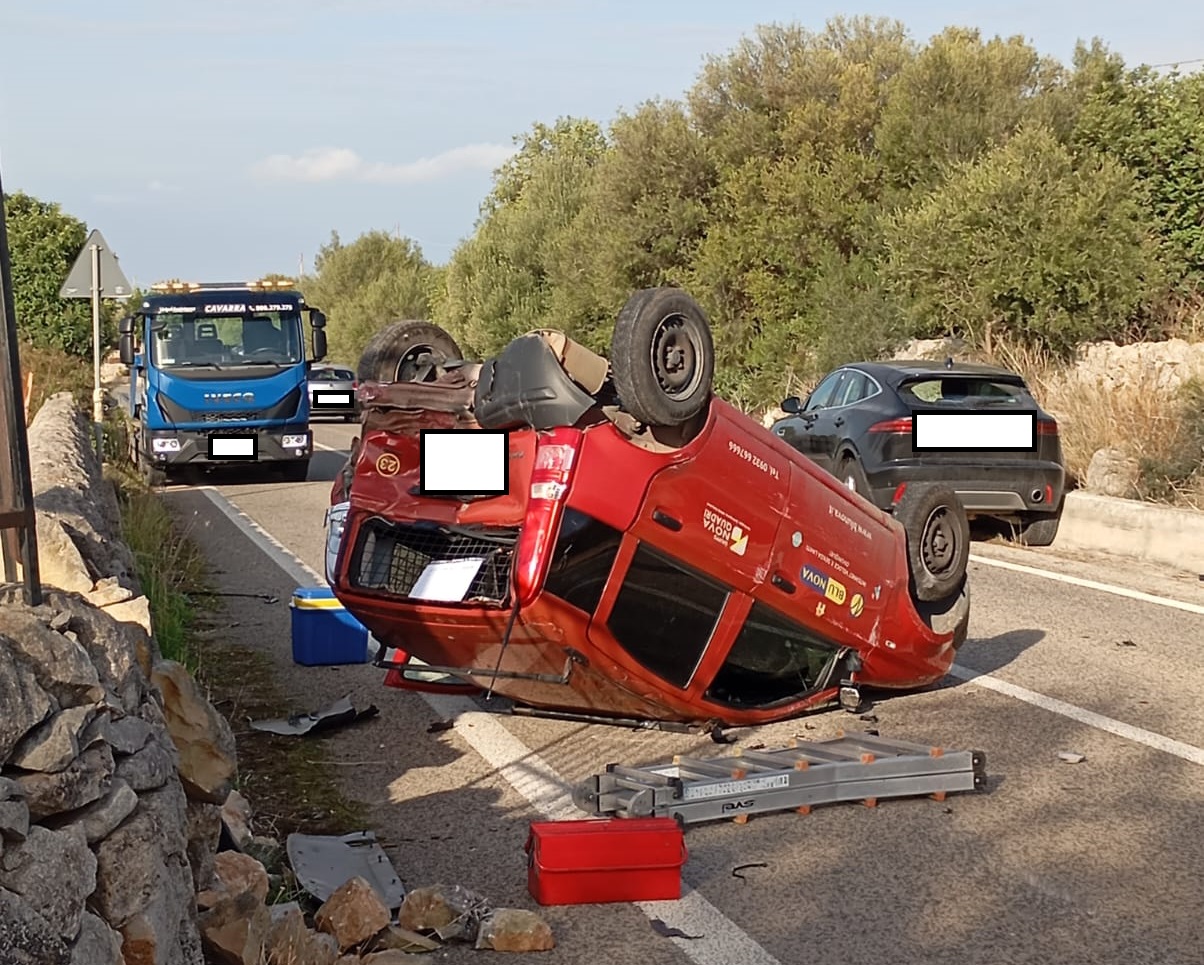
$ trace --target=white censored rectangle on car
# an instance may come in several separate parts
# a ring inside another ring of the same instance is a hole
[[[422,430],[420,436],[420,488],[423,495],[452,495],[462,497],[478,497],[504,495],[509,492],[509,432],[501,431],[448,429],[444,430]]]
[[[352,405],[352,396],[350,392],[346,391],[314,390],[312,400],[313,407],[317,409],[326,408],[346,407]]]
[[[926,411],[913,413],[913,448],[917,451],[1032,451],[1036,449],[1037,437],[1037,411],[955,411]]]
[[[257,458],[257,436],[211,436],[209,440],[209,459],[248,459],[253,460]]]

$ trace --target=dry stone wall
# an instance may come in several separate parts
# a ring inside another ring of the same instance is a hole
[[[213,885],[221,807],[235,773],[234,741],[228,725],[201,694],[183,666],[161,658],[129,549],[121,540],[117,498],[90,446],[89,425],[75,410],[70,394],[61,394],[46,402],[29,429],[44,601],[38,608],[24,604],[20,586],[0,584],[0,887],[0,960],[10,965],[203,965],[195,893]]]

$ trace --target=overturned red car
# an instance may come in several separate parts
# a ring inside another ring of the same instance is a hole
[[[836,701],[854,707],[864,688],[915,689],[943,679],[967,633],[969,528],[955,493],[938,485],[903,488],[889,513],[877,508],[712,392],[713,351],[709,322],[699,305],[680,288],[656,288],[635,292],[617,319],[609,358],[602,358],[555,331],[529,332],[483,363],[467,363],[448,334],[426,323],[398,323],[376,336],[361,360],[359,375],[364,427],[330,500],[346,509],[328,573],[336,597],[381,641],[454,678],[504,695],[520,705],[564,718],[739,726],[781,720]],[[508,492],[425,493],[420,476],[424,430],[507,431]]]

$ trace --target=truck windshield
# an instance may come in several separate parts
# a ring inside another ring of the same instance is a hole
[[[195,315],[164,314],[151,317],[151,361],[157,368],[216,367],[263,364],[290,365],[300,362],[303,357],[301,316],[298,310],[238,314],[215,314]]]

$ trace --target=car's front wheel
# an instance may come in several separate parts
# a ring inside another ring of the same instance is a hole
[[[460,348],[453,337],[440,327],[429,322],[412,320],[394,322],[374,335],[365,347],[357,367],[357,377],[360,382],[416,382],[434,381],[438,374],[436,366],[463,358]]]
[[[943,486],[927,486],[911,484],[894,508],[894,514],[905,530],[913,595],[920,602],[934,602],[949,598],[957,592],[965,577],[969,557],[970,535],[968,518],[955,492]]]

